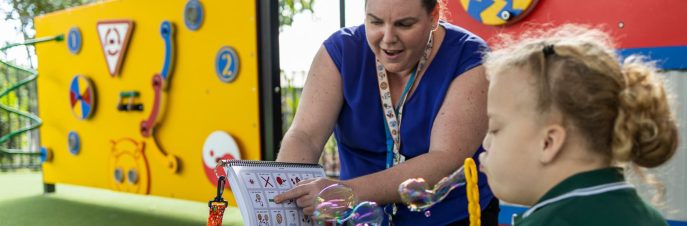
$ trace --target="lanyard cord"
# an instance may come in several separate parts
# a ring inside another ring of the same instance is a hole
[[[422,57],[420,59],[415,70],[412,74],[404,89],[396,109],[393,108],[388,80],[387,71],[377,57],[376,60],[376,67],[378,84],[385,126],[386,142],[387,149],[386,168],[390,168],[393,166],[405,161],[405,157],[400,154],[400,147],[401,143],[400,132],[400,127],[403,114],[403,110],[408,96],[408,94],[415,84],[417,75],[421,71],[423,70],[427,62],[432,49],[433,41],[433,32],[430,32],[428,41]],[[395,204],[387,205],[392,207],[391,213],[388,213],[390,226],[392,223],[392,217],[397,211],[397,207]]]
[[[429,38],[423,55],[420,60],[415,70],[411,75],[411,77],[405,87],[396,109],[393,108],[387,74],[386,70],[379,60],[380,59],[376,59],[376,63],[377,77],[383,114],[385,121],[385,131],[387,138],[387,161],[386,168],[389,168],[405,160],[405,157],[400,154],[400,147],[401,143],[400,134],[400,128],[404,107],[409,93],[415,84],[417,75],[422,71],[426,64],[432,49],[433,41],[433,32],[430,32]]]
[[[225,184],[225,177],[221,175],[218,179],[217,195],[214,200],[210,200],[208,204],[209,208],[209,214],[208,219],[207,226],[221,226],[224,212],[228,205],[228,203],[222,198],[222,194],[224,190]]]
[[[396,106],[398,106],[394,109],[394,113],[399,116],[398,122],[399,126],[399,130],[400,130],[400,119],[402,116],[402,107],[405,103],[406,98],[409,91],[412,87],[416,78],[417,70],[413,71],[409,80],[406,85],[402,94],[399,101]],[[391,168],[394,164],[393,159],[395,154],[393,150],[394,141],[392,137],[386,120],[384,122],[385,126],[385,130],[387,151],[386,168]],[[401,132],[399,131],[399,136]]]

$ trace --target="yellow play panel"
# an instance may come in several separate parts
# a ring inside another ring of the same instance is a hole
[[[44,180],[46,184],[65,183],[110,189],[120,191],[202,201],[207,201],[215,196],[217,180],[213,169],[218,159],[261,159],[261,131],[258,71],[259,67],[256,11],[256,1],[184,0],[156,1],[121,0],[109,1],[61,11],[36,18],[36,38],[64,34],[65,41],[37,44],[39,113],[45,124],[40,129],[40,144],[52,157],[43,164]],[[230,192],[225,192],[225,199],[234,202]]]

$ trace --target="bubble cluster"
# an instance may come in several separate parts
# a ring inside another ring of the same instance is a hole
[[[405,181],[399,185],[399,192],[403,201],[408,207],[412,211],[420,212],[428,209],[435,204],[440,202],[448,195],[450,191],[458,187],[465,185],[465,176],[463,166],[449,176],[442,179],[431,189],[424,179],[420,178],[413,178]],[[426,212],[426,216],[431,215]]]
[[[374,202],[363,201],[359,203],[351,188],[340,184],[333,184],[320,191],[315,200],[315,207],[313,215],[314,219],[318,222],[318,225],[324,225],[325,222],[334,222],[337,224],[344,224],[358,226],[379,226],[382,222],[384,214],[381,208]]]
[[[349,225],[362,226],[377,226],[381,225],[384,215],[382,209],[374,202],[370,202],[366,201],[360,203],[353,209],[352,213],[346,221],[347,221]]]
[[[315,209],[313,215],[316,220],[331,221],[342,218],[348,212],[355,207],[357,200],[353,193],[352,189],[346,186],[338,184],[334,184],[323,189],[315,199]]]

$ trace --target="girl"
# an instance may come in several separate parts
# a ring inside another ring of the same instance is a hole
[[[678,134],[665,90],[652,67],[633,57],[621,63],[612,46],[609,36],[601,31],[576,25],[565,25],[554,29],[529,33],[517,40],[505,38],[501,46],[486,55],[484,63],[489,81],[487,110],[489,119],[488,133],[483,142],[486,152],[481,154],[482,170],[486,174],[495,196],[507,202],[531,206],[527,211],[513,217],[513,224],[518,226],[533,225],[667,225],[665,219],[653,208],[642,201],[633,187],[625,181],[622,167],[656,167],[670,159],[676,151]]]

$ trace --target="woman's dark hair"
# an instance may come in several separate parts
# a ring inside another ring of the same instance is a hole
[[[441,20],[445,20],[446,12],[445,14],[446,7],[445,0],[420,0],[422,1],[422,5],[430,16],[432,12],[438,5],[439,9],[439,17]]]
[[[421,0],[422,2],[423,7],[425,8],[428,13],[431,13],[435,7],[439,2],[439,0]]]
[[[423,7],[424,7],[428,14],[431,14],[434,9],[438,4],[439,6],[440,19],[444,20],[445,12],[446,7],[445,0],[421,0],[421,3]],[[367,0],[365,0],[365,5],[367,2]]]

